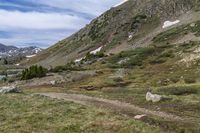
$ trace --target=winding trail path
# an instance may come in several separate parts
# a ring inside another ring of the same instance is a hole
[[[82,95],[75,94],[57,93],[37,93],[37,95],[39,95],[49,97],[55,99],[61,99],[67,101],[69,101],[83,105],[90,106],[94,106],[100,108],[112,109],[113,110],[130,116],[134,116],[139,114],[143,114],[147,115],[160,117],[167,120],[178,121],[184,121],[184,119],[178,116],[177,116],[163,112],[158,111],[154,111],[139,107],[135,105],[127,103],[114,100],[110,100],[106,99],[93,97]]]

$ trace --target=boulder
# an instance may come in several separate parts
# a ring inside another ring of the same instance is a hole
[[[51,86],[52,85],[56,85],[56,81],[54,80],[52,81],[50,81]]]
[[[144,115],[137,115],[133,118],[136,119],[138,120],[143,118],[147,116],[148,115],[142,114]]]
[[[21,89],[15,86],[6,86],[4,87],[0,87],[0,93],[18,93],[22,92]]]
[[[149,92],[147,92],[146,97],[146,99],[147,101],[158,102],[162,100],[162,96],[155,94],[153,94]]]

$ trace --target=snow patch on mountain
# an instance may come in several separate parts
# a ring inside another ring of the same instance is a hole
[[[80,62],[85,58],[78,58],[80,59],[76,59],[75,62],[76,63]]]
[[[103,46],[100,47],[90,52],[90,54],[95,54],[99,52],[100,52],[103,47]]]
[[[163,29],[166,28],[170,27],[179,23],[180,21],[181,20],[177,20],[175,21],[165,21],[162,27]]]
[[[36,54],[42,51],[42,49],[40,48],[35,47],[37,48],[34,49]]]
[[[32,55],[29,55],[25,57],[27,58],[31,58],[36,56],[36,54]]]

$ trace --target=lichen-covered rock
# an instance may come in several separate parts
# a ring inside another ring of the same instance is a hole
[[[6,86],[4,87],[0,87],[0,93],[18,93],[22,92],[21,89],[15,86]]]
[[[147,92],[146,97],[146,99],[147,101],[158,102],[162,100],[162,96],[155,94],[153,94],[149,92]]]

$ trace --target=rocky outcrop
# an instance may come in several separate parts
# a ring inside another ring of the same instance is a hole
[[[4,86],[6,87],[1,87],[0,89],[0,93],[18,93],[22,92],[21,89],[15,86]]]

